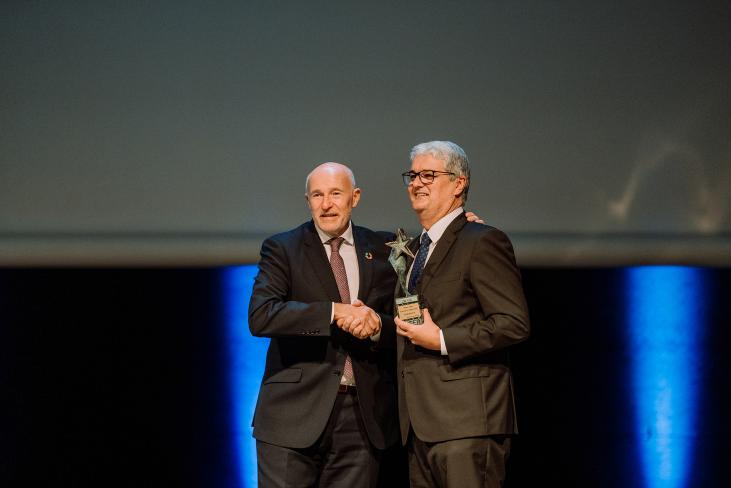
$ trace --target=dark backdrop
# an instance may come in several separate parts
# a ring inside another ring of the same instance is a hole
[[[231,325],[247,334],[245,320],[231,324],[227,270],[220,268],[198,269],[3,269],[0,279],[0,486],[156,486],[237,488],[250,485],[252,467],[241,460],[241,444],[252,441],[237,425],[238,408],[231,380]],[[635,388],[631,379],[634,361],[656,355],[658,344],[633,345],[629,333],[627,268],[568,269],[525,268],[522,272],[534,330],[531,339],[515,348],[513,355],[521,435],[515,440],[508,487],[531,487],[546,484],[576,487],[726,486],[731,480],[726,447],[731,432],[729,371],[731,310],[727,298],[731,277],[729,269],[691,269],[703,294],[691,306],[696,320],[673,326],[678,336],[663,355],[688,347],[683,338],[701,333],[701,338],[669,375],[671,389],[683,384],[672,377],[692,368],[694,381],[686,400],[692,408],[666,417],[677,424],[669,445],[685,466],[674,466],[672,473],[682,473],[674,483],[659,481],[659,468],[645,458],[659,427],[636,420],[637,403],[655,398]],[[695,420],[686,429],[678,428],[686,414]],[[250,369],[255,384],[261,372]],[[254,351],[240,350],[241,360]],[[394,474],[397,457],[388,470]]]

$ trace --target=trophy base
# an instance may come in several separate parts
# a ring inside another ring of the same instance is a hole
[[[405,297],[396,299],[395,302],[398,317],[403,320],[412,324],[418,325],[423,324],[423,316],[419,304],[419,298],[417,294]]]

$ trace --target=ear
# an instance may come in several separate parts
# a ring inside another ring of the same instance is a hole
[[[305,198],[308,208],[310,209],[312,208],[309,201],[309,197],[307,193],[303,196],[305,196]]]
[[[454,192],[454,196],[457,197],[462,197],[465,189],[467,180],[464,176],[459,176],[456,180],[456,184]]]
[[[352,202],[352,208],[356,207],[359,201],[361,196],[361,189],[356,187],[353,191]]]

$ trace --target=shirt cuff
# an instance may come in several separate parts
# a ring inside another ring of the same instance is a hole
[[[330,323],[333,323],[334,319],[335,308],[335,304],[333,301],[331,304],[331,318]]]
[[[440,345],[441,355],[446,356],[448,355],[442,329],[439,331],[440,341]]]

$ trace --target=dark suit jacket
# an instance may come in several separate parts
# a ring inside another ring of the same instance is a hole
[[[406,443],[410,424],[421,441],[439,442],[458,438],[517,433],[512,376],[508,364],[507,347],[527,338],[529,334],[529,320],[520,277],[510,241],[504,233],[490,226],[467,222],[463,213],[450,224],[438,242],[423,271],[417,290],[423,305],[429,309],[432,319],[442,329],[448,356],[442,356],[439,352],[416,347],[402,337],[398,338],[399,411],[402,440]]]
[[[396,442],[398,437],[394,359],[395,329],[391,315],[396,274],[387,261],[390,249],[384,244],[392,235],[353,226],[353,231],[360,277],[358,298],[381,315],[382,329],[380,341],[376,343],[369,339],[359,340],[330,324],[331,303],[340,301],[337,285],[324,248],[311,221],[289,231],[269,238],[262,244],[260,264],[249,307],[249,325],[252,335],[271,338],[253,422],[255,438],[271,444],[293,448],[303,448],[312,445],[323,432],[334,404],[347,353],[351,356],[360,407],[367,434],[374,447],[382,449]]]

